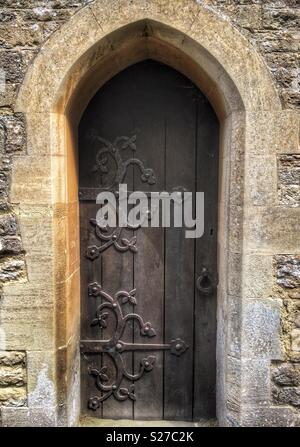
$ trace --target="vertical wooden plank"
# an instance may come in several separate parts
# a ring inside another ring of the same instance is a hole
[[[80,227],[81,241],[80,245],[81,257],[81,339],[87,339],[96,340],[100,338],[101,334],[98,327],[92,327],[91,322],[95,316],[97,306],[101,304],[101,300],[97,297],[92,297],[88,295],[88,285],[94,282],[102,283],[101,272],[102,259],[99,257],[93,260],[87,258],[86,254],[89,246],[101,244],[97,238],[96,239],[94,228],[90,223],[90,218],[94,217],[96,210],[96,206],[93,202],[85,201],[80,201]],[[88,372],[89,365],[96,368],[101,368],[101,359],[99,355],[81,354],[81,375],[82,397],[82,408],[83,414],[89,414],[94,417],[102,417],[102,405],[94,411],[88,408],[88,399],[96,395],[101,395],[101,392],[95,388],[94,378]]]
[[[118,252],[114,247],[110,247],[103,257],[103,289],[112,295],[120,290],[124,290],[129,291],[133,289],[133,253],[129,251],[122,253]],[[133,419],[133,402],[129,399],[122,402],[118,401],[113,397],[111,397],[103,403],[103,418],[116,419]],[[104,354],[103,357],[103,362],[108,368],[108,373],[112,378],[116,378],[116,369],[114,364],[111,360],[109,356]],[[132,342],[133,336],[133,326],[129,321],[122,337],[122,341],[127,342]],[[105,330],[106,339],[110,339],[116,328],[116,320],[114,318],[107,321],[108,325],[106,332]],[[129,373],[133,372],[132,356],[132,352],[122,354],[126,368]],[[128,304],[121,306],[124,314],[132,312],[133,306]],[[124,237],[131,238],[134,233],[130,230],[123,230]],[[129,387],[132,382],[125,378],[122,383],[122,387]]]
[[[219,139],[219,126],[216,116],[208,103],[204,100],[198,102],[197,145],[197,190],[205,192],[205,231],[203,236],[196,240],[196,281],[204,265],[215,280],[217,273],[217,232],[218,210],[218,161]],[[215,387],[216,379],[216,309],[217,291],[216,286],[210,295],[203,294],[199,290],[195,289],[195,359],[194,374],[195,378],[194,395],[194,419],[215,417],[216,411]]]
[[[151,62],[145,62],[138,75],[135,79],[136,92],[135,113],[135,121],[139,134],[137,154],[147,168],[153,169],[157,182],[153,185],[142,182],[140,173],[135,170],[134,183],[134,189],[140,191],[159,191],[163,188],[165,168],[164,163],[164,148],[165,140],[163,91],[164,87],[163,78],[166,72],[159,64]],[[135,256],[134,271],[134,283],[137,290],[137,301],[136,312],[143,317],[144,322],[150,322],[157,333],[155,337],[146,337],[141,335],[139,326],[135,325],[134,339],[135,343],[148,343],[163,344],[164,296],[164,232],[162,228],[141,228],[136,231],[138,252]],[[156,359],[154,367],[151,371],[145,373],[140,381],[135,384],[136,400],[134,404],[134,419],[163,419],[163,351],[158,351],[134,352],[134,358],[135,374],[141,369],[141,359],[154,355]]]
[[[166,229],[165,256],[165,336],[166,342],[178,338],[184,341],[189,347],[187,351],[180,356],[175,356],[166,351],[164,365],[165,369],[164,376],[164,418],[171,420],[192,420],[193,390],[193,316],[194,294],[194,240],[185,238],[185,228],[173,228]],[[184,190],[194,192],[195,186],[195,115],[196,109],[192,94],[194,85],[177,73],[170,85],[166,124],[166,187],[167,191],[178,190]]]
[[[97,135],[111,143],[115,142],[117,137],[131,137],[134,131],[132,124],[132,116],[128,106],[131,96],[131,88],[128,84],[129,76],[126,72],[124,76],[117,76],[110,80],[95,96],[90,103],[80,125],[80,132],[82,144],[81,151],[81,171],[80,180],[82,186],[91,187],[105,187],[112,183],[117,167],[112,157],[108,154],[107,161],[107,172],[101,176],[98,172],[93,172],[97,152],[101,148],[101,144],[96,148],[89,144],[88,136],[92,128]],[[111,246],[101,254],[101,266],[98,266],[97,277],[103,289],[112,295],[121,290],[133,290],[133,253],[129,251],[123,253]],[[103,402],[102,407],[101,417],[115,419],[122,418],[131,419],[133,415],[133,403],[130,399],[120,402],[112,396]],[[116,375],[116,366],[109,355],[103,354],[101,358],[101,366],[106,366],[110,384],[114,383]],[[113,312],[108,312],[107,327],[101,331],[101,339],[109,339],[115,330],[116,320]],[[129,322],[122,337],[123,342],[132,342],[133,336],[133,326]],[[129,166],[124,179],[129,189],[133,189],[133,168]],[[133,373],[132,353],[125,353],[123,356],[128,372]],[[119,144],[120,155],[124,160],[134,156],[134,151],[128,147],[125,151]],[[130,230],[124,229],[121,236],[130,239],[134,233]],[[127,305],[123,307],[124,312],[132,312],[132,306]],[[95,389],[95,385],[89,382],[90,392]],[[129,382],[125,377],[122,386],[128,386]],[[112,189],[112,192],[119,188],[117,183]],[[100,417],[98,409],[94,415]],[[87,312],[91,314],[93,309],[89,308]],[[97,207],[95,207],[94,219],[96,215]]]
[[[136,324],[134,339],[135,343],[163,343],[163,309],[164,287],[163,258],[164,243],[163,232],[159,227],[152,229],[142,229],[137,232],[138,251],[135,261],[135,286],[137,290],[137,303],[135,311],[142,316],[145,323],[150,322],[156,333],[156,337],[145,337],[140,334],[140,330]],[[139,372],[141,360],[149,356],[156,356],[154,368],[149,372],[145,372],[142,378],[135,385],[136,400],[134,406],[134,418],[144,420],[155,420],[163,418],[163,351],[148,351],[144,352],[135,352],[134,357],[135,373]]]
[[[118,75],[110,81],[106,88],[101,92],[102,96],[98,100],[102,105],[102,111],[98,118],[104,128],[106,133],[111,136],[111,141],[115,141],[117,137],[132,137],[135,130],[133,124],[133,112],[128,106],[132,97],[132,87],[129,73],[124,72]],[[104,289],[113,294],[120,290],[130,291],[134,288],[133,279],[133,263],[134,255],[131,251],[123,252],[118,251],[115,247],[110,247],[103,255],[103,285]],[[116,419],[133,419],[133,401],[128,399],[124,401],[119,401],[111,397],[103,403],[103,418]],[[116,366],[109,356],[104,354],[103,357],[103,364],[107,365],[109,373],[114,377],[116,376]],[[126,327],[122,336],[122,341],[127,342],[132,342],[133,338],[133,326],[130,321]],[[127,371],[132,374],[133,372],[133,354],[129,352],[122,354]],[[127,184],[129,190],[133,188],[133,167],[129,166],[123,181]],[[135,150],[128,148],[126,149],[120,149],[120,154],[123,160],[135,156]],[[107,335],[111,337],[115,329],[115,318],[108,322]],[[133,238],[133,231],[124,228],[122,232],[122,237],[129,239]],[[127,304],[121,308],[125,314],[133,311],[133,305]],[[123,378],[122,387],[128,388],[131,384],[130,380]],[[120,186],[117,183],[116,188]]]

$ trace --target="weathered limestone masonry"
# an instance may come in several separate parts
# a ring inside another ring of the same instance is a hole
[[[1,389],[0,396],[0,404],[4,406],[25,406],[27,402],[26,381],[26,354],[23,352],[14,352],[16,351],[4,352],[0,352],[0,385]]]
[[[12,0],[0,0],[0,66],[5,72],[6,82],[5,91],[0,94],[0,162],[1,166],[0,179],[0,280],[2,284],[13,281],[26,282],[27,278],[26,263],[18,226],[18,218],[19,208],[10,203],[10,189],[12,160],[14,156],[26,153],[27,148],[26,137],[26,123],[22,114],[14,113],[14,105],[17,92],[24,78],[28,66],[38,51],[42,43],[66,21],[79,8],[89,1],[64,0],[60,1]],[[31,383],[26,384],[26,352],[0,351],[0,414],[2,407],[22,407],[26,410],[28,404],[27,393],[30,388]],[[31,331],[34,338],[41,337],[40,343],[36,343],[37,351],[31,353],[28,357],[27,368],[34,373],[36,359],[40,357],[47,357],[47,352],[41,354],[43,334],[39,334],[31,327],[36,324],[32,319],[32,313],[28,312],[28,321],[18,323],[19,308],[35,309],[36,317],[39,321],[39,302],[30,300],[30,292],[24,291],[24,295],[16,296],[12,302],[8,303],[0,299],[0,350],[6,348],[6,336],[2,328],[4,324],[9,325],[13,337],[14,329],[20,324],[26,326],[20,331],[25,333],[25,339]],[[40,383],[46,388],[39,399],[39,390],[37,400],[41,406],[49,406],[49,400],[44,397],[50,394],[53,386],[45,380]],[[36,421],[31,411],[32,425],[43,425],[54,424],[48,411],[45,421],[39,413]],[[17,417],[12,413],[12,425],[18,425]],[[36,245],[37,241],[32,234],[32,243]]]
[[[272,377],[274,385],[272,392],[274,401],[279,404],[287,404],[300,409],[300,255],[280,255],[275,257],[276,281],[278,288],[278,295],[282,297],[283,301],[282,322],[281,328],[282,332],[282,341],[287,358],[282,362],[274,362],[272,366]],[[293,177],[294,172],[291,168],[288,176]],[[298,174],[298,183],[299,181],[299,172]]]
[[[300,102],[300,35],[300,0],[188,0],[184,2],[186,8],[209,11],[237,29],[257,51],[267,67],[281,101],[282,111],[275,111],[271,118],[259,118],[264,109],[248,120],[259,120],[255,135],[249,141],[249,146],[253,143],[254,156],[248,163],[251,191],[248,200],[259,212],[248,218],[249,226],[244,231],[249,240],[248,265],[244,259],[243,286],[253,303],[250,314],[244,317],[251,345],[246,339],[247,332],[242,337],[235,321],[231,322],[232,330],[236,335],[229,340],[230,362],[227,384],[228,391],[226,403],[228,414],[221,423],[232,425],[300,425],[300,258],[299,251],[300,169],[299,134],[298,130]],[[32,160],[30,171],[21,173],[20,167],[27,154],[34,154],[34,144],[42,146],[41,141],[27,141],[28,120],[15,106],[17,96],[27,71],[42,52],[40,48],[82,9],[102,2],[91,0],[0,0],[0,67],[5,71],[6,81],[5,90],[0,96],[0,276],[3,292],[0,298],[0,425],[51,425],[76,423],[76,417],[72,415],[58,420],[57,407],[67,404],[60,404],[53,344],[48,341],[54,338],[54,305],[48,294],[47,284],[52,280],[50,267],[54,261],[47,251],[43,252],[43,246],[52,247],[51,219],[61,222],[65,219],[62,209],[53,209],[39,198],[48,194],[48,184],[44,182],[49,168],[45,153]],[[35,181],[33,188],[38,206],[33,203],[34,199],[20,203],[11,201],[12,171],[15,165],[19,167],[15,174],[16,190],[25,197],[27,176]],[[277,151],[277,161],[268,153],[264,153],[265,137],[260,141],[260,129],[270,126],[267,146]],[[281,336],[278,350],[270,346],[270,340],[277,337],[279,331]],[[230,287],[229,295],[238,297],[237,284],[233,281]],[[245,361],[240,362],[241,340],[244,340]],[[266,331],[260,330],[259,337],[264,334],[265,340],[256,341],[258,325]],[[236,387],[239,382],[247,384],[237,396]],[[175,3],[183,0],[157,0],[159,4]],[[262,298],[265,306],[265,314],[258,310]],[[63,289],[65,282],[59,278],[57,287]],[[71,398],[67,412],[74,414]],[[72,379],[74,390],[78,385],[78,377]],[[229,311],[234,316],[240,303]],[[262,352],[258,360],[253,357],[261,348]],[[262,242],[259,250],[255,244],[258,238]],[[235,270],[241,269],[240,261],[236,261]],[[68,42],[60,41],[60,51]],[[277,308],[281,317],[279,322],[276,318]],[[41,136],[45,135],[48,129],[41,129]],[[92,10],[95,17],[101,8]],[[37,111],[30,124],[33,128]],[[20,227],[20,215],[22,220],[25,231]],[[34,283],[41,284],[37,293]],[[267,279],[262,281],[258,271]],[[243,399],[247,403],[243,406],[239,403]],[[128,5],[138,2],[128,0]],[[277,133],[272,131],[277,125]],[[247,311],[247,303],[242,306]]]

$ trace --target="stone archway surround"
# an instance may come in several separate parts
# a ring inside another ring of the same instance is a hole
[[[274,254],[299,252],[300,240],[283,229],[300,216],[290,210],[277,226],[271,226],[272,218],[280,213],[277,197],[277,154],[299,152],[294,136],[298,134],[299,121],[293,112],[283,110],[268,71],[254,48],[228,23],[211,11],[190,0],[168,1],[164,0],[126,1],[97,0],[92,4],[81,9],[47,41],[31,65],[19,94],[16,109],[26,115],[28,144],[26,155],[15,157],[12,182],[12,201],[18,210],[26,260],[28,279],[26,283],[5,285],[4,296],[30,295],[38,307],[38,324],[32,337],[24,337],[24,328],[13,337],[6,335],[6,349],[25,349],[28,359],[28,408],[19,410],[21,418],[28,419],[28,425],[42,417],[50,425],[76,425],[80,414],[79,368],[80,278],[77,173],[76,154],[76,126],[83,110],[97,89],[113,75],[132,63],[150,57],[171,65],[192,79],[210,99],[221,121],[222,133],[220,173],[219,273],[218,312],[217,384],[218,418],[221,425],[237,425],[270,424],[275,420],[293,421],[293,412],[289,407],[273,408],[270,395],[270,361],[284,358],[280,340],[280,323],[281,301],[272,295],[272,262]],[[27,308],[24,318],[37,318],[34,307],[30,314]]]

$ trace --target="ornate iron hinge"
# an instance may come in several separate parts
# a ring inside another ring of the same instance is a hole
[[[95,318],[91,321],[91,326],[98,326],[103,329],[107,327],[107,320],[109,317],[109,312],[113,312],[117,322],[115,331],[110,340],[81,340],[80,344],[81,354],[106,354],[112,359],[116,369],[116,379],[108,377],[108,368],[104,365],[100,370],[90,365],[88,368],[88,373],[95,377],[95,382],[96,386],[103,394],[99,396],[94,396],[89,399],[88,404],[89,408],[95,410],[99,407],[101,403],[112,396],[119,401],[123,401],[129,398],[135,401],[134,387],[134,383],[128,388],[121,386],[124,377],[134,382],[140,379],[144,373],[152,370],[156,362],[156,358],[153,354],[143,358],[140,363],[140,371],[136,374],[132,374],[127,371],[125,362],[122,353],[126,351],[140,352],[151,351],[168,351],[172,354],[179,356],[187,350],[188,346],[184,341],[179,338],[173,339],[168,343],[164,344],[136,343],[128,343],[121,340],[123,334],[128,320],[134,320],[138,322],[141,335],[150,338],[155,337],[156,333],[150,322],[145,322],[141,316],[136,313],[123,314],[122,305],[127,303],[136,304],[136,290],[134,289],[129,292],[125,291],[118,291],[113,297],[102,289],[101,285],[96,282],[88,285],[88,295],[94,297],[102,297],[105,301],[97,307]]]
[[[103,187],[103,189],[112,190],[110,189],[118,188],[119,184],[123,183],[129,166],[134,165],[138,167],[140,171],[140,177],[142,182],[152,185],[156,183],[156,178],[153,169],[145,167],[144,163],[139,159],[134,157],[123,160],[121,154],[122,150],[130,149],[132,151],[136,151],[136,144],[137,136],[133,135],[132,137],[122,136],[117,137],[113,143],[98,135],[96,129],[89,129],[87,137],[93,143],[95,148],[98,149],[96,157],[96,163],[93,167],[92,172],[98,172],[102,175],[108,174],[108,166],[107,168],[109,157],[114,161],[115,169],[113,180],[110,185]]]
[[[92,245],[87,247],[86,253],[86,257],[91,260],[98,259],[99,255],[112,245],[120,252],[125,252],[129,250],[134,253],[138,252],[137,251],[136,243],[137,239],[135,235],[129,239],[122,237],[124,227],[120,227],[111,229],[108,227],[105,228],[98,225],[96,219],[90,219],[90,223],[95,229],[95,233],[96,237],[104,243],[101,245]],[[137,230],[141,226],[133,227],[128,226],[127,228],[133,229]]]
[[[143,162],[136,158],[129,158],[124,161],[121,155],[122,150],[130,149],[132,151],[136,151],[136,134],[131,137],[123,136],[117,137],[113,143],[97,135],[97,131],[93,129],[89,129],[87,137],[98,151],[96,157],[96,163],[93,167],[92,172],[99,172],[102,176],[108,174],[108,163],[109,157],[114,161],[115,171],[113,180],[111,184],[105,187],[101,187],[102,190],[110,190],[119,188],[119,185],[124,181],[128,167],[133,164],[138,167],[140,171],[140,177],[142,182],[152,185],[156,183],[156,178],[153,169],[145,167]],[[97,223],[95,219],[90,219],[90,223],[95,226],[95,233],[97,238],[105,243],[99,246],[95,245],[89,246],[86,252],[86,256],[91,260],[98,258],[101,252],[113,245],[117,251],[124,252],[131,250],[134,254],[137,250],[135,236],[129,239],[122,237],[123,228],[117,228],[113,229],[100,227]],[[127,228],[135,230],[141,227],[139,226],[135,227],[128,224]]]

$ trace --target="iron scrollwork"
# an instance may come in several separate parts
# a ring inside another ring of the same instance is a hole
[[[138,323],[140,330],[140,335],[144,337],[152,338],[156,336],[156,332],[150,322],[145,322],[143,318],[136,313],[128,313],[124,315],[122,308],[126,303],[136,305],[136,289],[129,291],[119,291],[113,296],[104,291],[99,283],[95,282],[88,286],[88,294],[92,297],[100,297],[105,301],[97,307],[95,318],[90,322],[91,326],[97,326],[101,329],[105,329],[111,312],[113,313],[116,320],[116,327],[112,337],[108,340],[81,340],[81,352],[84,354],[106,354],[111,358],[114,364],[116,372],[116,377],[109,377],[109,372],[107,366],[103,366],[99,369],[92,366],[88,366],[88,373],[94,377],[96,387],[101,391],[101,395],[91,397],[88,402],[88,407],[93,410],[98,409],[102,402],[112,396],[119,401],[123,401],[127,399],[135,400],[134,383],[128,387],[121,386],[123,379],[126,378],[134,382],[142,378],[143,374],[151,371],[155,365],[156,359],[155,355],[149,355],[142,358],[140,362],[140,368],[137,374],[132,374],[128,372],[122,353],[130,351],[134,352],[157,351],[170,351],[171,354],[178,356],[182,355],[188,348],[187,344],[179,338],[173,339],[168,344],[130,343],[125,342],[121,339],[128,321],[133,320]]]
[[[113,180],[110,185],[100,188],[104,190],[110,190],[118,187],[124,181],[128,167],[131,165],[135,165],[139,168],[141,181],[152,185],[156,183],[156,178],[152,168],[146,168],[143,162],[137,158],[129,158],[124,161],[121,155],[121,151],[128,149],[136,151],[136,134],[131,137],[123,136],[117,137],[113,143],[97,135],[96,130],[92,129],[88,131],[88,139],[92,141],[98,151],[96,157],[96,163],[93,168],[92,172],[99,172],[103,175],[108,174],[108,161],[110,156],[114,162],[115,170]],[[86,253],[86,257],[91,260],[95,260],[104,251],[110,246],[114,246],[117,251],[124,252],[129,250],[134,253],[137,253],[136,240],[135,236],[129,239],[122,237],[124,228],[119,227],[112,229],[105,227],[100,227],[97,223],[96,219],[90,219],[90,223],[95,227],[95,236],[105,244],[99,245],[93,245],[88,247]],[[133,226],[128,223],[126,228],[136,230],[141,226]]]
[[[137,239],[135,235],[129,239],[122,237],[122,234],[124,229],[123,227],[119,227],[111,229],[108,227],[100,227],[97,223],[96,219],[90,219],[90,223],[95,227],[95,233],[96,237],[104,243],[101,245],[92,245],[87,247],[86,253],[86,257],[91,260],[94,260],[98,258],[100,254],[108,248],[113,245],[118,252],[125,252],[129,250],[134,253],[138,252],[137,251],[136,243]],[[128,225],[127,228],[133,229],[137,230],[139,226],[134,227]]]
[[[115,139],[113,143],[97,135],[97,131],[91,128],[88,133],[88,138],[98,150],[96,157],[96,163],[93,168],[93,172],[98,172],[102,175],[108,174],[108,161],[110,157],[113,161],[115,166],[115,171],[112,183],[102,189],[110,189],[117,188],[119,184],[123,183],[129,166],[134,165],[139,168],[141,181],[150,185],[154,185],[156,182],[156,178],[153,169],[145,167],[144,163],[138,158],[134,157],[123,160],[121,153],[121,151],[128,149],[132,151],[136,151],[136,144],[137,136],[133,135],[132,137],[120,136]]]

